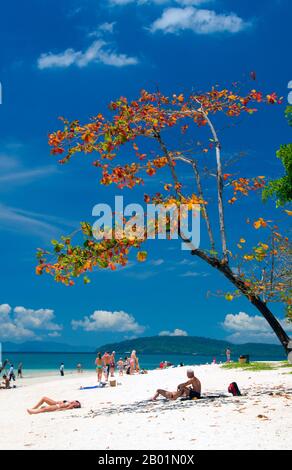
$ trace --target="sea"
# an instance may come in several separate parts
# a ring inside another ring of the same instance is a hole
[[[13,364],[17,372],[18,363],[23,362],[23,376],[30,377],[53,375],[58,375],[60,364],[63,362],[65,366],[65,373],[70,374],[76,371],[77,364],[81,362],[84,372],[95,371],[95,363],[96,354],[92,353],[39,353],[17,353],[3,352],[2,357],[3,363],[6,359]],[[183,355],[161,354],[139,354],[139,360],[140,368],[149,370],[157,368],[162,361],[166,361],[176,366],[181,364],[188,365],[196,365],[209,364],[214,360],[214,356],[204,355]],[[286,359],[284,354],[278,357],[272,356],[251,356],[249,360],[262,361],[281,361]],[[224,355],[215,357],[217,363],[224,362],[226,359]],[[116,355],[117,359],[119,359],[119,355]],[[238,360],[234,356],[233,360]]]

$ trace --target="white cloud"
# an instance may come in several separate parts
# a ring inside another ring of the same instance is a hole
[[[176,33],[186,30],[190,30],[198,34],[203,34],[222,33],[226,32],[233,33],[237,33],[245,29],[249,25],[245,21],[234,13],[220,14],[212,10],[202,9],[198,9],[192,6],[188,6],[184,8],[168,8],[164,10],[160,18],[156,19],[151,26],[150,30],[153,32],[162,31],[165,33]]]
[[[11,310],[12,310],[10,305],[8,304],[1,304],[0,307],[0,315],[3,314],[1,315],[6,315],[10,314]]]
[[[7,304],[2,304],[0,307],[0,341],[7,340],[12,341],[14,340],[41,339],[43,334],[49,332],[49,336],[59,336],[63,327],[55,322],[55,318],[54,311],[50,309],[30,309],[20,306],[13,308]]]
[[[54,331],[47,334],[49,335],[47,336],[55,338],[56,337],[60,337],[61,335],[58,331]]]
[[[123,6],[131,4],[135,4],[139,6],[149,4],[163,5],[168,4],[190,5],[199,5],[212,2],[214,0],[109,0],[110,5]]]
[[[26,308],[22,306],[18,306],[14,308],[15,319],[16,323],[22,324],[25,327],[33,329],[38,330],[42,329],[52,331],[58,331],[62,329],[62,327],[53,321],[55,317],[53,309],[43,309],[43,308],[35,310]]]
[[[102,23],[99,27],[99,31],[100,30],[104,32],[107,32],[112,33],[115,25],[117,23],[115,22],[104,22],[106,23]]]
[[[188,333],[184,330],[177,328],[172,331],[173,332],[169,331],[165,330],[166,331],[161,331],[159,334],[159,336],[188,336]]]
[[[80,51],[75,51],[74,49],[70,48],[58,54],[55,54],[51,52],[41,54],[38,60],[38,68],[42,70],[49,68],[66,68],[73,65],[81,68],[86,66],[93,62],[117,67],[121,67],[129,65],[134,65],[138,63],[138,58],[128,56],[125,54],[120,54],[110,49],[109,45],[105,41],[98,39],[93,42],[84,52]]]
[[[246,342],[262,342],[277,343],[278,341],[276,336],[264,317],[258,315],[254,316],[250,316],[244,312],[240,312],[237,314],[227,314],[222,325],[226,330],[233,332],[228,338],[228,340],[239,343]],[[284,320],[279,320],[283,327],[288,332],[292,332],[292,324],[290,324]]]
[[[99,331],[126,332],[141,333],[145,330],[145,326],[139,325],[133,316],[123,311],[112,311],[96,310],[93,314],[89,316],[85,316],[83,320],[72,320],[71,324],[74,330],[81,328],[85,331],[91,332],[94,331]]]

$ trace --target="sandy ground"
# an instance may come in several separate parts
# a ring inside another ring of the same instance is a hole
[[[150,400],[156,388],[176,389],[176,385],[186,380],[186,367],[151,371],[147,375],[125,376],[118,378],[119,385],[115,388],[80,390],[80,386],[93,385],[97,382],[94,373],[56,378],[24,379],[18,381],[18,388],[11,390],[0,390],[0,414],[1,418],[0,449],[179,449],[292,449],[292,375],[288,369],[254,372],[250,371],[224,370],[218,365],[194,366],[195,373],[203,385],[203,395],[210,397],[197,401],[182,401],[168,402],[162,399],[155,402]],[[33,406],[43,394],[59,401],[65,399],[71,400],[77,399],[83,404],[81,409],[30,416],[26,412],[27,408]],[[227,392],[228,384],[235,380],[246,395],[241,397],[231,397]],[[217,394],[223,394],[227,397],[209,398]]]

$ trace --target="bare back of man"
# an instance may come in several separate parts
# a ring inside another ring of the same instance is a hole
[[[175,400],[181,397],[185,397],[190,399],[199,398],[201,397],[201,383],[197,377],[195,377],[193,370],[189,369],[187,372],[188,381],[178,385],[176,392],[170,392],[162,389],[158,389],[152,399],[156,400],[160,395],[169,400]]]

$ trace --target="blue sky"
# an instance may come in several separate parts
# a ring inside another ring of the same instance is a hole
[[[34,273],[36,248],[48,246],[50,239],[71,232],[80,220],[92,221],[91,212],[93,204],[111,201],[117,190],[99,187],[97,174],[83,156],[62,168],[49,153],[47,134],[59,126],[58,115],[85,120],[92,115],[105,111],[107,103],[120,95],[134,97],[144,88],[152,91],[158,86],[165,94],[189,91],[193,87],[204,90],[217,83],[225,87],[236,81],[247,81],[251,70],[257,72],[257,88],[276,92],[287,100],[287,83],[292,79],[290,28],[292,8],[289,0],[266,0],[256,2],[219,0],[208,1],[182,0],[82,0],[30,0],[26,2],[17,1],[2,6],[1,50],[1,73],[3,101],[0,107],[1,124],[0,173],[0,232],[2,267],[0,301],[1,326],[0,339],[24,340],[41,338],[77,344],[96,345],[137,335],[151,335],[166,331],[221,338],[235,334],[238,341],[251,339],[272,340],[269,330],[260,318],[252,318],[256,313],[245,299],[234,300],[231,304],[215,296],[206,299],[206,292],[229,288],[228,284],[215,273],[180,250],[177,242],[148,242],[149,259],[146,264],[138,265],[134,257],[128,268],[113,273],[97,272],[92,275],[92,283],[86,286],[79,282],[71,288],[56,284],[48,277],[37,277]],[[283,107],[266,108],[251,118],[247,117],[235,128],[224,133],[224,145],[228,154],[246,150],[250,156],[240,166],[247,176],[261,174],[277,176],[282,169],[275,158],[275,151],[281,143],[289,141],[289,129],[283,117]],[[126,189],[123,193],[126,201],[140,200],[143,190],[132,195]],[[254,200],[243,202],[243,209],[255,214]],[[232,236],[242,236],[240,223],[234,221]],[[236,329],[232,321],[240,311],[241,327]],[[271,217],[272,203],[260,210]],[[254,323],[258,328],[257,338],[252,333]],[[281,309],[276,307],[277,314],[281,317]]]

